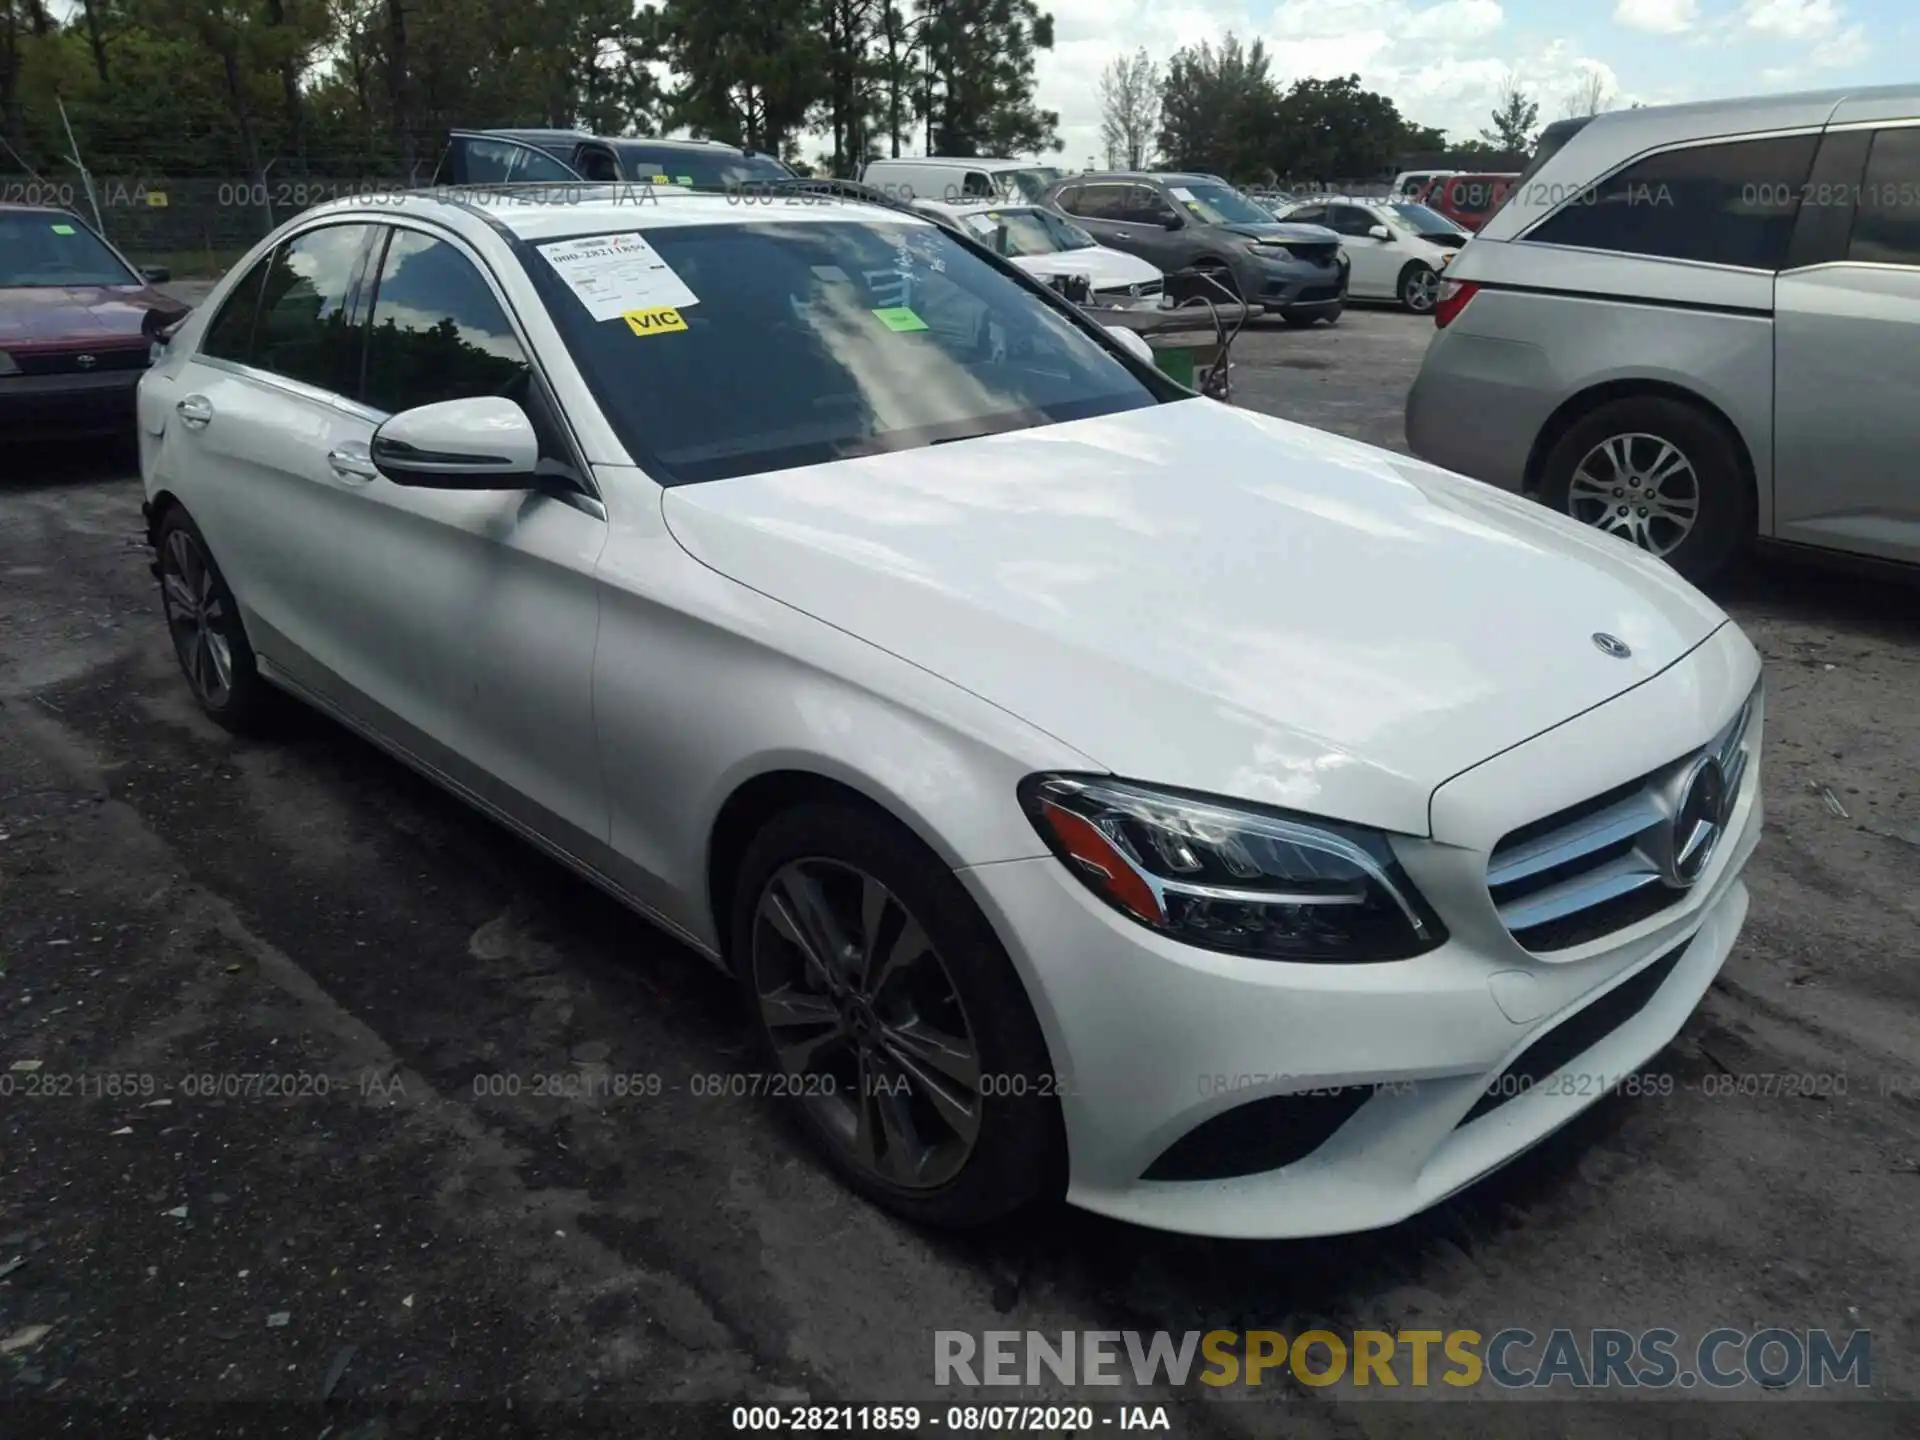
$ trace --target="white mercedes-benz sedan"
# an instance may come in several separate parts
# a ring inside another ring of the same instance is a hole
[[[1538,506],[1407,458],[1195,396],[1010,263],[922,218],[875,204],[584,192],[423,195],[314,209],[275,230],[164,342],[139,391],[143,484],[167,626],[198,703],[230,729],[258,726],[285,694],[325,710],[612,892],[734,976],[772,1078],[846,1180],[904,1217],[973,1225],[1049,1195],[1141,1225],[1227,1237],[1306,1236],[1389,1225],[1473,1182],[1641,1073],[1685,1021],[1734,944],[1749,902],[1739,876],[1760,831],[1761,661],[1728,617],[1658,560]]]

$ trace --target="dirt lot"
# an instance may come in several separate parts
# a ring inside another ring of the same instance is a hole
[[[0,1103],[0,1376],[21,1434],[33,1400],[479,1399],[631,1405],[656,1401],[956,1399],[932,1387],[932,1331],[1597,1327],[1872,1329],[1875,1400],[1920,1400],[1920,1107],[1920,604],[1911,590],[1769,568],[1739,579],[1721,597],[1766,654],[1771,691],[1765,778],[1770,828],[1749,873],[1754,905],[1744,937],[1701,1010],[1658,1066],[1676,1080],[1671,1097],[1607,1100],[1535,1153],[1427,1216],[1388,1232],[1312,1244],[1219,1244],[1136,1231],[1063,1210],[961,1242],[918,1234],[849,1199],[761,1101],[696,1097],[694,1077],[735,1072],[745,1037],[718,977],[566,873],[330,724],[312,718],[275,744],[237,743],[198,717],[175,670],[138,533],[139,484],[107,460],[13,452],[0,485],[0,1049],[11,1091]],[[1177,1434],[1320,1436],[1505,1432],[1653,1436],[1682,1414],[1790,1434],[1912,1433],[1910,1404],[1813,1411],[1805,1394],[1743,1404],[1632,1403],[1385,1405],[1278,1381],[1243,1403],[1168,1395]],[[1399,447],[1401,402],[1429,328],[1400,314],[1355,311],[1336,330],[1263,330],[1242,341],[1241,401],[1305,422]],[[590,1103],[479,1094],[487,1075],[567,1074],[593,1064],[669,1077],[661,1096]],[[248,1433],[321,1434],[328,1421],[290,1410],[251,1412]],[[204,1093],[197,1076],[272,1074],[290,1094]],[[655,1414],[637,1434],[718,1416],[711,1406]],[[1787,1094],[1773,1076],[1827,1076],[1816,1099]]]

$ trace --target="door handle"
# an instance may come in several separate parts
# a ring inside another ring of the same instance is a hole
[[[183,423],[189,427],[196,429],[205,427],[214,417],[214,410],[210,401],[202,395],[190,395],[177,402],[176,409]]]
[[[349,442],[329,451],[327,458],[330,467],[336,475],[343,479],[364,482],[378,478],[379,473],[371,458],[367,447],[357,442]]]

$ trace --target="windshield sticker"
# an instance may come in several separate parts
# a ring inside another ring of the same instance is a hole
[[[1176,198],[1190,205],[1194,203],[1196,197],[1191,190],[1181,187],[1170,187],[1170,193]]]
[[[671,183],[668,175],[662,173],[652,175],[650,183],[659,184],[666,184]]]
[[[688,331],[689,326],[676,308],[661,306],[625,313],[621,317],[635,336],[643,337],[663,333]]]
[[[681,186],[691,187],[694,183],[692,177],[687,175],[674,176],[674,183]]]
[[[929,327],[912,309],[902,306],[876,308],[872,313],[887,329],[899,333],[926,331]]]
[[[836,265],[816,265],[811,267],[812,273],[820,280],[831,283],[851,284],[852,280],[845,270]]]
[[[605,322],[623,318],[630,312],[663,308],[681,309],[698,303],[698,298],[641,234],[626,233],[550,243],[538,246],[542,255],[585,306],[594,320]]]
[[[53,233],[61,235],[73,235],[77,233],[75,227],[69,224],[55,223],[51,227]]]

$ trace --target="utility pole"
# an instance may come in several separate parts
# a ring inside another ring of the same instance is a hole
[[[56,95],[56,104],[60,114],[70,149],[69,159],[80,174],[93,215],[96,231],[104,236],[105,229],[91,177],[80,156],[63,103]]]

